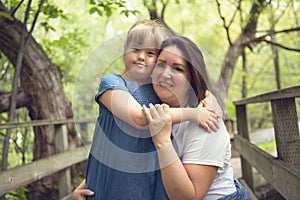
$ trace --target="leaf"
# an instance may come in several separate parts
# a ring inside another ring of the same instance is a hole
[[[97,8],[98,7],[92,7],[89,11],[90,14],[94,14],[95,12],[98,13],[99,16],[102,16],[103,15],[102,11]]]
[[[10,14],[6,12],[0,11],[0,16],[1,16],[11,21],[15,20],[14,19]]]

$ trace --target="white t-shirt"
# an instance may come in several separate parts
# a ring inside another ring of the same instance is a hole
[[[173,129],[172,133],[173,139],[172,141],[176,151],[181,160],[183,164],[197,164],[215,166],[219,167],[215,178],[205,198],[207,200],[220,198],[221,197],[232,193],[236,191],[236,190],[233,178],[233,171],[232,167],[230,163],[231,155],[231,149],[230,138],[223,121],[221,121],[219,125],[220,127],[217,132],[208,133],[203,129],[197,125],[191,122],[185,122],[178,124],[173,125]]]

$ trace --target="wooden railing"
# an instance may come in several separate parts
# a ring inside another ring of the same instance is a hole
[[[241,156],[241,167],[243,177],[252,190],[254,190],[254,177],[252,167],[261,175],[286,199],[299,199],[300,195],[300,147],[299,132],[296,102],[295,99],[300,97],[300,86],[297,86],[288,88],[237,101],[233,103],[236,105],[237,129],[238,132],[234,139],[235,146]],[[249,132],[247,116],[247,105],[262,102],[271,102],[272,114],[277,152],[277,157],[273,157],[273,156],[260,149],[249,141]]]
[[[57,154],[50,156],[46,158],[35,161],[28,164],[24,165],[1,172],[0,177],[0,196],[1,196],[13,190],[38,180],[54,173],[59,173],[59,181],[58,185],[59,191],[59,199],[62,199],[72,193],[70,169],[71,166],[84,161],[87,159],[90,145],[86,145],[78,148],[74,150],[70,151],[68,145],[68,139],[66,126],[70,123],[74,123],[74,119],[65,119],[63,120],[45,120],[33,121],[21,123],[12,123],[0,124],[0,130],[4,129],[22,127],[29,127],[45,125],[55,125],[55,142],[56,150]],[[83,132],[87,132],[87,124],[96,122],[95,120],[89,119],[83,119],[81,120],[76,120],[76,124],[78,124],[80,128]]]
[[[252,167],[259,173],[286,199],[298,199],[300,195],[300,146],[298,120],[296,108],[295,98],[300,97],[300,86],[294,87],[268,93],[234,102],[236,107],[237,121],[236,119],[238,134],[234,138],[235,146],[241,155],[242,177],[253,191],[254,189],[254,177]],[[24,186],[54,173],[59,173],[59,198],[62,199],[71,193],[70,166],[86,160],[87,158],[90,146],[84,146],[71,151],[68,150],[66,124],[70,123],[74,123],[74,119],[67,119],[63,120],[54,120],[33,121],[25,123],[14,123],[0,124],[0,129],[46,125],[55,125],[56,148],[59,153],[49,157],[35,161],[31,163],[4,171],[0,175],[0,196],[1,196],[19,187]],[[270,102],[272,106],[272,110],[277,151],[278,156],[274,157],[260,149],[249,141],[249,134],[247,116],[247,105],[261,102]],[[84,133],[87,131],[87,124],[94,123],[94,120],[86,119],[88,120],[75,120]]]

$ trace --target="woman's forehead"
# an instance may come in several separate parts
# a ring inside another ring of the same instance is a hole
[[[178,60],[186,62],[186,60],[183,55],[183,54],[179,48],[175,46],[169,46],[163,49],[158,57],[158,61],[160,59],[167,59]]]

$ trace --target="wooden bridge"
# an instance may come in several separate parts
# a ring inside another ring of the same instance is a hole
[[[299,199],[300,195],[300,148],[299,131],[296,100],[294,99],[300,97],[300,86],[297,86],[268,93],[234,102],[236,109],[237,127],[238,133],[234,138],[234,143],[241,156],[241,166],[243,178],[253,191],[254,189],[254,182],[253,167],[260,174],[286,199]],[[271,103],[277,153],[277,158],[263,151],[249,141],[250,137],[247,116],[247,105],[264,102],[269,102]]]
[[[254,170],[262,176],[279,192],[282,197],[292,200],[299,199],[300,195],[300,151],[299,131],[296,98],[300,98],[300,86],[296,86],[233,102],[236,106],[237,126],[237,134],[234,135],[234,145],[240,156],[238,166],[241,166],[241,179],[244,184],[248,186],[252,192],[255,188],[255,175]],[[52,121],[47,120],[39,121],[33,121],[25,123],[14,123],[0,124],[0,129],[4,129],[22,127],[48,125],[54,125],[56,131],[55,135],[56,147],[59,153],[44,159],[38,160],[28,164],[1,172],[0,177],[0,196],[20,187],[38,180],[54,173],[59,173],[59,195],[60,199],[70,199],[70,195],[72,191],[70,169],[71,166],[86,161],[90,146],[86,145],[78,148],[72,151],[68,150],[68,142],[67,137],[66,124],[70,123],[74,123],[74,119],[64,119],[66,120]],[[263,102],[270,102],[272,107],[272,112],[277,152],[276,157],[260,149],[250,141],[247,116],[247,105],[252,104],[258,104]],[[79,124],[82,132],[87,132],[87,128],[88,124],[94,125],[94,120],[88,119],[75,121]]]

